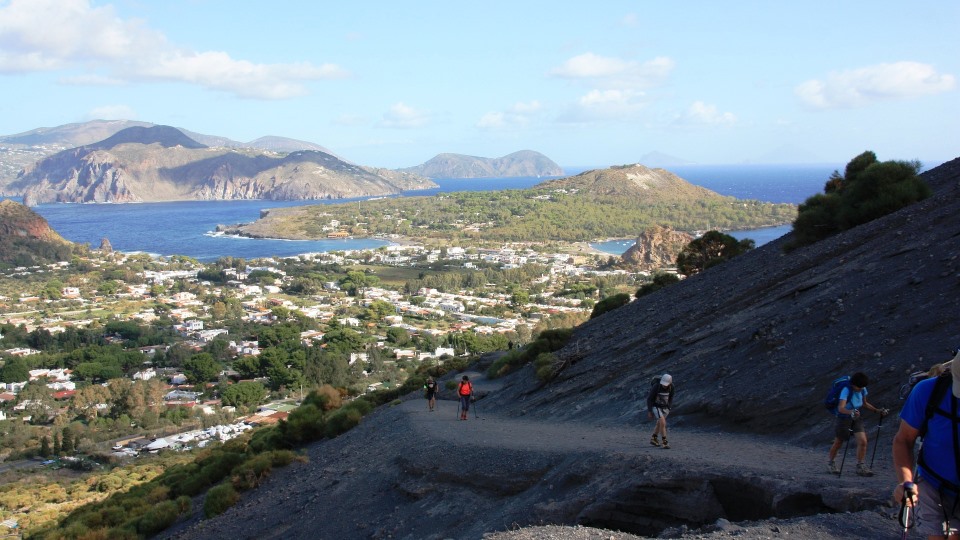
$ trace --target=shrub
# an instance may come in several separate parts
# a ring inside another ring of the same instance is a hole
[[[241,491],[248,490],[259,486],[263,479],[267,477],[272,469],[272,462],[269,453],[264,453],[250,458],[235,469],[231,478],[231,482],[234,488]]]
[[[357,409],[352,409],[344,408],[330,415],[326,425],[325,434],[328,437],[333,438],[348,431],[360,423],[362,415]]]
[[[676,274],[661,272],[654,275],[651,283],[645,284],[638,288],[635,294],[635,298],[640,298],[675,283],[679,283],[680,279]]]
[[[536,372],[538,379],[544,382],[551,380],[556,374],[554,370],[554,365],[556,361],[556,356],[551,353],[540,353],[534,361]]]
[[[592,319],[615,309],[622,307],[630,302],[630,296],[625,293],[619,293],[605,298],[601,300],[595,305],[590,317]]]
[[[204,514],[205,518],[210,518],[219,515],[235,504],[239,500],[240,496],[231,484],[227,483],[223,483],[211,488],[207,493],[204,503]]]
[[[166,529],[176,521],[179,515],[179,507],[172,501],[165,501],[151,507],[139,520],[137,526],[137,531],[143,535],[148,537],[156,534]]]
[[[177,505],[180,514],[186,514],[191,512],[192,508],[192,501],[191,497],[185,495],[181,495],[174,501]]]
[[[497,378],[520,366],[532,361],[540,354],[554,352],[564,347],[574,332],[572,328],[564,328],[562,329],[552,329],[541,332],[535,340],[522,349],[512,351],[505,354],[491,365],[486,372],[489,378]]]
[[[278,426],[270,426],[272,427],[263,428],[256,430],[253,434],[248,445],[249,451],[253,453],[259,453],[272,450],[287,448],[288,446],[283,434],[280,430]]]
[[[297,445],[318,440],[323,436],[324,428],[324,419],[323,414],[318,407],[312,404],[306,404],[299,407],[290,413],[287,419],[279,424],[279,428],[286,442],[290,445]]]

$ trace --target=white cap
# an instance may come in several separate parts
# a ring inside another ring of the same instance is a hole
[[[672,382],[672,376],[668,374],[664,374],[659,381],[662,386],[669,386]],[[954,392],[957,393],[957,379],[955,376],[954,383]]]

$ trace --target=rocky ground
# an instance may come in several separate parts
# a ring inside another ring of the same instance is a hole
[[[185,522],[168,535],[174,538],[278,538],[531,539],[632,538],[626,535],[689,538],[885,538],[900,534],[888,499],[895,482],[890,463],[890,443],[897,423],[894,416],[878,428],[877,417],[866,417],[870,439],[879,439],[873,478],[854,476],[852,448],[841,478],[826,473],[826,453],[832,438],[832,418],[820,405],[833,377],[862,369],[871,376],[870,401],[898,410],[897,390],[909,372],[947,359],[960,342],[956,302],[960,283],[960,159],[924,174],[935,196],[886,217],[786,255],[779,240],[581,325],[567,346],[557,354],[555,379],[541,384],[528,367],[491,382],[479,377],[477,411],[467,422],[456,420],[456,403],[442,400],[439,411],[429,412],[419,395],[375,412],[346,435],[308,447],[309,463],[289,466],[215,520]],[[643,400],[653,375],[673,373],[678,395],[671,419],[671,450],[651,447]]]

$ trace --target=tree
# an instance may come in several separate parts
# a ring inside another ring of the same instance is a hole
[[[63,453],[60,435],[59,433],[55,433],[53,437],[53,443],[52,454],[59,457]]]
[[[248,408],[260,404],[267,395],[267,391],[261,383],[253,381],[244,381],[242,382],[228,386],[221,391],[221,397],[223,405],[233,406],[239,408]]]
[[[386,337],[388,342],[400,347],[404,346],[410,342],[410,337],[409,333],[406,329],[399,327],[391,327],[386,330]]]
[[[643,285],[636,290],[635,297],[638,298],[647,295],[672,284],[679,282],[680,278],[676,275],[671,273],[660,272],[655,274],[651,282]]]
[[[41,457],[46,458],[50,457],[52,452],[50,445],[50,440],[48,436],[44,435],[41,439],[41,444],[39,454]]]
[[[183,363],[184,373],[191,384],[199,384],[211,381],[216,380],[221,370],[221,366],[219,364],[210,353],[203,352],[194,355]]]
[[[677,267],[679,272],[686,276],[694,275],[706,269],[721,263],[731,258],[746,252],[754,247],[754,241],[749,239],[739,240],[731,236],[711,229],[701,237],[692,241],[682,249],[677,258]]]
[[[789,250],[807,245],[837,233],[878,218],[930,196],[931,190],[918,174],[922,165],[917,161],[894,161],[880,162],[872,151],[867,151],[852,159],[847,165],[843,176],[837,171],[833,172],[825,185],[823,194],[815,194],[798,207],[798,214],[793,224],[793,241],[785,248]]]
[[[24,382],[29,380],[29,369],[22,358],[16,357],[6,361],[0,371],[0,382],[9,383],[15,383]]]
[[[72,454],[75,450],[73,435],[71,430],[69,426],[62,428],[61,437],[61,449],[64,454]]]

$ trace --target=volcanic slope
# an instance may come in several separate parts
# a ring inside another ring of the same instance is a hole
[[[852,450],[841,478],[826,473],[826,452],[831,440],[832,419],[820,402],[835,376],[863,369],[871,376],[870,401],[879,406],[899,408],[896,391],[908,372],[946,359],[960,341],[955,298],[960,289],[960,160],[954,160],[922,175],[935,191],[931,198],[808,247],[783,254],[784,238],[583,324],[557,355],[562,367],[550,383],[539,383],[529,366],[492,382],[472,371],[479,397],[468,421],[457,421],[454,401],[441,401],[440,411],[430,413],[421,397],[412,395],[396,406],[380,408],[346,435],[308,447],[309,462],[283,469],[219,518],[183,524],[169,535],[178,538],[484,538],[515,540],[588,538],[599,534],[593,529],[533,526],[542,525],[585,525],[637,534],[692,538],[875,538],[893,536],[899,529],[886,503],[894,481],[889,455],[895,415],[880,425],[875,416],[866,418],[871,440],[879,433],[873,478],[854,476]],[[668,451],[651,446],[643,400],[653,375],[672,372],[677,390]],[[608,538],[629,538],[625,533],[604,533]]]

